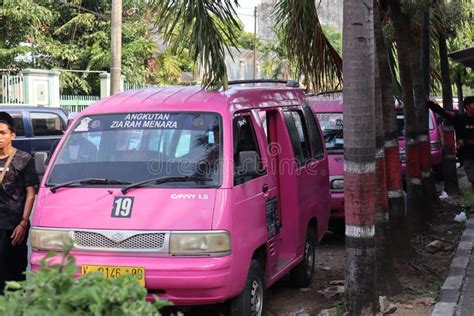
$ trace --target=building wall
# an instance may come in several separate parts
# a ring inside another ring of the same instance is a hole
[[[274,8],[276,1],[274,0],[262,0],[260,5],[257,6],[257,37],[262,41],[267,41],[278,40],[275,34],[272,30],[275,24],[273,14]]]
[[[321,24],[327,24],[335,27],[338,31],[342,33],[343,19],[343,0],[315,0],[318,16]]]
[[[251,50],[237,49],[232,46],[230,55],[226,50],[225,64],[226,63],[228,79],[231,80],[240,80],[253,79],[253,51]],[[261,64],[263,55],[259,52],[257,52],[256,59],[256,79],[262,78],[261,74],[260,65]]]

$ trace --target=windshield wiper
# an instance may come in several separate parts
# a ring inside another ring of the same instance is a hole
[[[84,178],[86,179],[81,179],[63,183],[57,184],[53,186],[50,188],[51,192],[55,193],[58,189],[64,187],[68,187],[77,184],[90,184],[94,185],[109,184],[113,185],[126,184],[130,184],[130,182],[126,181],[120,180],[101,178]]]
[[[146,186],[152,184],[156,185],[168,182],[180,182],[197,181],[195,182],[202,181],[213,181],[213,179],[204,177],[192,176],[170,176],[168,177],[159,177],[146,180],[134,183],[124,187],[121,190],[123,194],[125,194],[131,189]]]

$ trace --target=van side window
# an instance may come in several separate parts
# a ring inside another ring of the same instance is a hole
[[[287,126],[291,140],[296,159],[300,165],[304,164],[311,158],[308,138],[308,134],[306,126],[303,115],[301,111],[290,110],[284,112],[285,122]]]
[[[23,115],[19,112],[10,112],[9,114],[11,115],[14,120],[15,132],[16,136],[22,137],[20,136],[25,136],[24,123],[23,119]]]
[[[318,159],[322,158],[324,154],[323,144],[319,130],[316,122],[315,117],[311,109],[307,106],[303,108],[305,113],[311,144],[311,152],[313,158]]]
[[[52,113],[34,112],[31,112],[30,114],[33,131],[33,135],[36,136],[62,135],[65,128],[64,123],[60,117],[56,114]]]
[[[239,115],[234,118],[233,123],[233,135],[234,157],[234,185],[238,185],[259,177],[265,173],[261,166],[261,158],[257,143],[254,129],[250,117],[247,115]],[[255,162],[254,158],[256,158],[256,167],[257,171],[252,174],[251,169]]]

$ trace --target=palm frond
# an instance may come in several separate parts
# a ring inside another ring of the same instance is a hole
[[[185,47],[186,42],[189,49],[191,58],[198,62],[204,73],[202,84],[207,89],[216,90],[222,87],[226,90],[228,80],[225,62],[225,51],[230,49],[224,43],[229,43],[233,46],[237,47],[238,32],[241,27],[236,17],[234,6],[238,6],[238,0],[205,1],[199,0],[182,0],[178,1],[168,0],[153,0],[149,2],[155,15],[155,25],[158,32],[162,35],[165,42],[175,50],[179,47]],[[179,25],[183,28],[177,33],[175,28]]]
[[[311,0],[278,0],[276,5],[275,16],[275,20],[278,21],[276,26],[283,34],[283,41],[287,49],[288,56],[294,56],[297,67],[297,72],[303,75],[311,90],[317,91],[326,90],[335,90],[340,88],[342,83],[342,59],[326,37],[319,21],[316,10],[315,1]]]

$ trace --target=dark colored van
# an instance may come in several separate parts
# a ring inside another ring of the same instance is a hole
[[[67,116],[64,110],[57,108],[30,106],[14,105],[8,105],[4,106],[0,106],[0,111],[8,112],[15,120],[16,138],[13,142],[13,146],[34,156],[36,152],[49,152],[53,143],[61,138],[66,128],[67,122]]]

